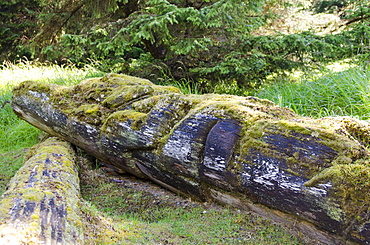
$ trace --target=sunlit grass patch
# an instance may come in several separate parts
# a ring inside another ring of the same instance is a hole
[[[327,64],[327,65],[318,67],[315,69],[311,66],[309,70],[299,69],[293,70],[289,72],[285,71],[282,73],[274,73],[266,77],[266,79],[263,83],[261,88],[252,86],[248,88],[240,87],[237,81],[225,81],[221,80],[216,83],[213,87],[208,88],[210,92],[214,93],[223,94],[227,94],[243,96],[251,96],[249,95],[258,96],[263,95],[262,91],[267,88],[267,90],[271,89],[272,91],[275,84],[278,87],[286,83],[286,86],[288,87],[293,84],[292,88],[288,88],[287,89],[295,90],[294,83],[300,84],[304,81],[309,82],[315,81],[323,77],[353,69],[357,69],[358,65],[354,60],[349,59],[345,59]]]
[[[77,68],[74,64],[69,64],[62,66],[56,64],[46,63],[41,63],[33,61],[21,60],[17,63],[5,62],[0,66],[0,90],[7,90],[17,84],[23,81],[28,80],[38,81],[68,85],[74,84],[86,78],[90,77],[94,77],[99,76],[104,74],[90,66],[86,66],[82,68]]]
[[[370,69],[362,67],[355,67],[339,72],[332,73],[313,79],[303,79],[297,82],[290,82],[284,81],[275,83],[265,87],[257,92],[256,96],[271,100],[281,106],[290,108],[300,115],[308,116],[316,118],[328,116],[353,116],[362,119],[370,119]]]

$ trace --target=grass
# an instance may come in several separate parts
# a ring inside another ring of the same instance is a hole
[[[146,183],[141,181],[129,186],[125,180],[117,183],[102,174],[101,169],[81,168],[81,192],[85,202],[81,205],[86,224],[86,244],[301,244],[298,238],[289,234],[287,228],[272,223],[267,220],[247,212],[235,209],[191,202],[172,194],[167,194],[161,190],[148,193]],[[297,82],[278,82],[258,91],[255,95],[274,101],[282,106],[290,107],[300,114],[315,117],[335,115],[350,115],[365,119],[369,118],[370,73],[368,69],[358,67],[339,72],[330,74],[314,79],[301,80]],[[25,122],[17,118],[11,109],[10,105],[6,104],[0,111],[0,194],[4,192],[6,184],[22,164],[25,150],[39,141],[41,132]],[[72,85],[85,78],[103,75],[91,67],[83,69],[78,69],[71,65],[63,67],[51,64],[46,65],[25,61],[16,64],[4,63],[0,70],[0,102],[11,100],[11,88],[24,80],[33,80],[49,83]],[[199,93],[198,88],[191,83],[172,83],[187,93]],[[228,92],[232,93],[236,89],[232,87]],[[142,184],[142,189],[136,188]]]
[[[287,82],[285,81],[277,82],[258,91],[255,96],[268,99],[283,107],[288,107],[292,109],[298,114],[315,118],[331,116],[351,116],[366,120],[370,118],[370,67],[355,67],[339,72],[335,72],[313,79],[306,79],[295,82]]]
[[[103,226],[98,229],[113,231],[109,238],[101,234],[88,238],[91,244],[138,244],[182,244],[186,245],[201,244],[296,244],[302,244],[297,237],[291,236],[286,228],[272,223],[268,220],[245,211],[215,205],[196,203],[159,190],[148,192],[143,189],[148,187],[146,182],[128,185],[129,181],[124,179],[121,183],[113,183],[109,181],[109,177],[100,175],[99,170],[84,170],[82,175],[82,196],[92,205],[94,210],[100,210],[102,220],[109,219],[113,229]],[[143,185],[142,189],[137,186]]]
[[[185,94],[201,94],[201,90],[197,84],[190,80],[174,81],[176,80],[169,80],[169,81],[162,83],[161,84],[165,86],[169,86],[168,85],[177,87],[178,88]]]
[[[155,223],[143,222],[143,233],[139,236],[130,236],[125,240],[132,243],[137,244],[187,244],[191,245],[196,244],[288,244],[299,244],[298,239],[290,235],[281,227],[271,224],[268,220],[255,216],[252,214],[239,212],[225,208],[221,210],[209,209],[199,208],[177,209],[172,208],[162,209],[166,213],[164,218]]]
[[[0,66],[1,75],[0,82],[0,89],[2,90],[9,86],[13,86],[23,81],[28,80],[38,81],[48,83],[53,83],[67,85],[75,84],[85,78],[100,76],[104,73],[97,70],[90,66],[86,66],[82,69],[76,68],[73,64],[69,64],[62,66],[50,63],[42,64],[36,61],[21,60],[17,63],[5,62]]]

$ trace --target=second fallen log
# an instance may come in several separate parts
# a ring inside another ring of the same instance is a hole
[[[0,200],[0,244],[47,244],[60,245],[83,244],[83,226],[80,213],[80,194],[79,181],[77,167],[74,161],[74,152],[69,143],[55,138],[50,138],[45,141],[33,147],[29,153],[30,157],[11,180],[7,190],[2,196]]]

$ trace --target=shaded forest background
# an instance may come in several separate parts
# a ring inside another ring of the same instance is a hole
[[[331,62],[349,58],[363,65],[369,61],[370,36],[370,2],[365,0],[302,1],[269,0],[105,0],[0,0],[0,61],[14,61],[23,58],[61,64],[72,63],[82,67],[87,64],[92,65],[105,72],[124,73],[149,79],[155,82],[171,79],[178,81],[183,80],[198,88],[202,92],[213,92],[214,87],[219,83],[230,84],[247,91],[259,88],[266,83],[268,76],[283,76],[296,69],[311,70]]]

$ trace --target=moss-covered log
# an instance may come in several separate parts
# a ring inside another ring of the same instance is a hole
[[[306,221],[344,239],[366,244],[370,241],[370,161],[367,146],[370,141],[370,126],[368,122],[356,120],[348,117],[315,119],[300,116],[286,108],[282,108],[269,101],[256,98],[225,95],[183,95],[176,88],[154,85],[150,81],[127,76],[110,74],[104,77],[87,80],[73,87],[66,87],[29,82],[25,82],[14,89],[13,109],[19,116],[42,130],[72,142],[106,163],[141,177],[147,177],[168,188],[202,200],[213,200],[249,208],[253,202],[261,204],[268,208],[289,214],[299,221]]]
[[[74,161],[74,152],[68,142],[61,141],[56,138],[50,138],[45,141],[35,146],[28,154],[30,157],[11,180],[7,190],[2,196],[0,202],[0,244],[79,244],[83,244],[83,238],[82,223],[80,215],[80,202],[79,181],[77,167]]]

